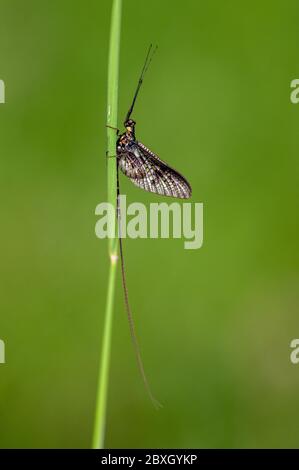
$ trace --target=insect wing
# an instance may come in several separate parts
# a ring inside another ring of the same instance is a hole
[[[119,165],[121,170],[136,186],[147,191],[161,195],[185,199],[191,197],[192,190],[190,185],[186,179],[179,173],[163,161],[140,142],[135,142],[132,146],[130,150],[119,154]]]

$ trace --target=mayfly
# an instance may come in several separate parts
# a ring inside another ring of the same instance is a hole
[[[157,407],[159,404],[152,394],[144,369],[136,334],[131,310],[128,297],[128,291],[126,281],[121,233],[120,232],[120,205],[119,200],[120,196],[119,173],[119,169],[131,180],[133,184],[147,191],[161,195],[184,199],[191,197],[191,187],[187,180],[178,172],[172,168],[144,145],[135,139],[135,127],[136,123],[131,117],[132,112],[146,72],[156,49],[152,50],[152,45],[150,45],[132,102],[125,119],[124,124],[126,131],[117,138],[117,207],[122,278],[127,313],[129,322],[130,330],[137,358],[138,364],[145,386],[152,401]]]

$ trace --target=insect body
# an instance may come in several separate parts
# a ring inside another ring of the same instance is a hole
[[[129,323],[130,330],[135,350],[139,368],[146,388],[151,399],[155,406],[159,406],[159,404],[152,394],[144,369],[136,334],[128,296],[128,292],[126,280],[122,242],[120,218],[121,217],[120,208],[119,168],[132,182],[136,186],[147,191],[161,195],[177,198],[186,199],[190,197],[192,192],[190,184],[182,175],[172,168],[144,145],[136,140],[135,133],[135,126],[136,122],[130,118],[135,104],[136,99],[142,83],[144,75],[151,61],[150,54],[152,46],[150,46],[145,62],[131,106],[127,114],[124,124],[126,131],[118,137],[117,144],[117,207],[119,234],[119,240],[121,264],[122,276],[126,307]]]
[[[119,137],[117,143],[117,153],[118,165],[123,173],[137,186],[147,191],[161,195],[185,199],[191,197],[191,186],[183,176],[167,164],[140,142],[136,141],[135,134],[135,121],[128,119],[124,124],[126,128],[126,132]]]

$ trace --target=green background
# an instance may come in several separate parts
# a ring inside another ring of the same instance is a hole
[[[121,48],[119,127],[129,106],[149,42],[160,45],[146,77],[133,117],[137,120],[138,138],[188,178],[193,186],[193,202],[204,202],[204,246],[199,250],[183,250],[183,240],[126,240],[124,244],[129,292],[145,366],[154,393],[164,406],[159,412],[151,406],[138,373],[124,308],[120,272],[117,281],[107,425],[107,447],[298,447],[299,367],[290,363],[290,341],[299,336],[298,309],[298,145],[299,106],[290,103],[290,80],[299,77],[299,9],[297,1],[157,1],[124,0]],[[106,199],[106,117],[107,61],[111,2],[98,0],[78,1],[0,0],[0,77],[6,83],[6,104],[0,106],[0,137],[1,159],[0,186],[1,231],[0,338],[6,342],[6,365],[0,364],[0,447],[90,447],[108,272],[107,241],[95,238],[95,206]],[[156,196],[139,190],[121,175],[121,188],[130,202],[160,202]]]

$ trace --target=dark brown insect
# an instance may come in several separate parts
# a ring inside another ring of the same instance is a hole
[[[124,124],[126,131],[118,137],[117,144],[117,207],[119,234],[120,254],[121,259],[122,277],[126,306],[130,329],[140,371],[145,385],[149,395],[155,406],[159,406],[159,402],[154,398],[145,374],[135,330],[133,319],[128,297],[128,292],[126,281],[122,243],[122,237],[120,231],[120,204],[119,168],[132,182],[136,186],[147,191],[161,195],[184,199],[191,197],[192,190],[190,184],[182,175],[172,168],[144,145],[136,140],[135,133],[135,126],[136,122],[130,117],[133,111],[137,96],[139,92],[146,71],[151,61],[155,49],[151,56],[152,44],[148,51],[131,106],[127,114]]]
[[[143,80],[146,71],[150,63],[152,56],[149,55],[153,46],[150,46],[145,62],[131,106],[127,114],[124,124],[126,131],[117,139],[117,160],[118,166],[125,175],[137,186],[147,191],[161,195],[170,197],[186,199],[190,197],[192,192],[191,187],[187,180],[178,172],[172,168],[144,145],[136,140],[135,133],[135,128],[136,122],[130,118],[134,108],[135,102]]]
[[[147,191],[161,195],[177,198],[188,199],[191,195],[191,186],[183,176],[162,160],[144,145],[136,140],[135,135],[135,121],[130,119],[125,122],[126,132],[119,137],[117,144],[117,153],[118,165],[122,172],[137,186]]]

